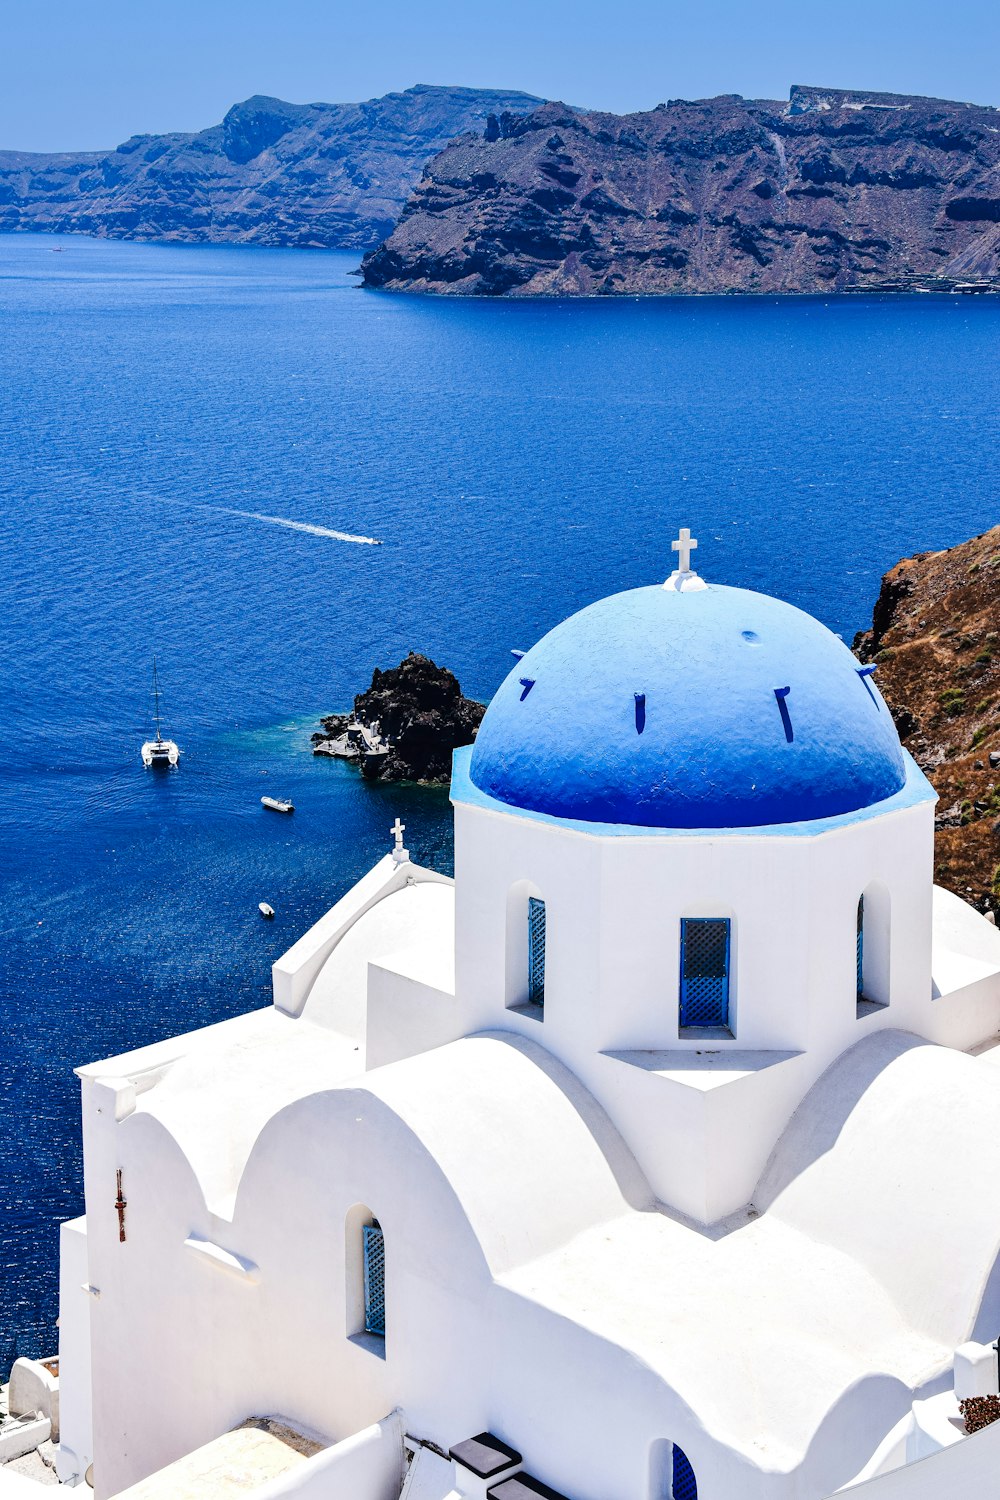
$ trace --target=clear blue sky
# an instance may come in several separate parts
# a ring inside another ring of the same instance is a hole
[[[198,129],[217,122],[232,103],[259,92],[300,102],[358,100],[421,82],[513,87],[582,105],[618,111],[648,108],[670,97],[696,98],[730,91],[753,97],[784,97],[791,82],[883,89],[1000,105],[1000,0],[956,0],[951,5],[908,0],[639,0],[621,5],[593,0],[406,0],[162,0],[4,0],[0,13],[5,64],[0,106],[0,147],[43,150],[108,148],[134,133]]]

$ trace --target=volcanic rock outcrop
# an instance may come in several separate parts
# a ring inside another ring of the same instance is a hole
[[[901,739],[940,794],[935,837],[935,880],[982,910],[1000,911],[1000,526],[949,550],[920,554],[902,561],[885,575],[873,616],[872,629],[857,636],[854,645],[863,660],[876,662],[878,687],[891,708]]]
[[[1000,290],[1000,113],[990,108],[923,98],[795,86],[787,104],[728,96],[696,102],[676,101],[630,117],[580,111],[549,103],[525,116],[499,115],[442,151],[427,167],[394,232],[363,263],[367,286],[421,292],[504,295],[905,290],[928,285],[948,290],[960,282]]]
[[[139,135],[105,152],[46,154],[0,151],[0,231],[62,231],[126,239],[369,248],[389,233],[426,160],[460,132],[484,128],[491,113],[528,111],[540,102],[534,96],[508,91],[421,86],[358,104],[293,104],[259,95],[233,107],[221,124],[193,134]]]
[[[446,783],[450,780],[453,750],[474,741],[486,705],[465,697],[452,671],[438,666],[426,656],[412,651],[396,668],[385,670],[375,669],[370,688],[354,697],[354,715],[332,715],[322,718],[323,731],[312,736],[315,749],[320,752],[344,734],[351,718],[389,744],[389,754],[377,763],[378,779],[386,781],[407,780]]]

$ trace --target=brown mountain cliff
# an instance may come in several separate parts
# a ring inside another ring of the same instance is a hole
[[[902,289],[936,279],[1000,284],[1000,113],[990,108],[930,99],[795,86],[787,104],[728,96],[695,102],[677,101],[629,116],[577,111],[550,103],[523,117],[495,116],[481,133],[465,135],[429,162],[394,231],[363,263],[366,285],[399,290],[501,295],[756,292],[816,292],[850,289]]]
[[[854,647],[862,659],[878,663],[877,683],[892,711],[901,739],[940,794],[936,824],[935,879],[980,909],[1000,912],[1000,526],[947,551],[919,554],[900,562],[885,576],[873,615],[873,629],[858,636]]]

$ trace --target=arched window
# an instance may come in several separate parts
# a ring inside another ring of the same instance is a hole
[[[678,1445],[674,1444],[672,1448],[671,1481],[670,1500],[697,1500],[697,1485],[694,1473],[686,1454]]]
[[[506,1008],[518,1010],[539,1020],[543,1017],[546,981],[546,945],[547,923],[546,904],[539,889],[527,881],[519,881],[508,891],[506,921]]]
[[[363,1226],[365,1332],[385,1338],[385,1267],[383,1230],[376,1219],[371,1225]]]
[[[383,1352],[386,1329],[385,1306],[385,1250],[383,1228],[366,1205],[357,1204],[348,1212],[345,1229],[345,1260],[346,1324],[348,1336],[379,1353]]]
[[[679,1020],[681,1029],[730,1028],[730,985],[731,923],[729,918],[692,918],[681,920],[680,995]]]
[[[855,987],[857,1015],[859,1019],[887,1006],[890,998],[890,898],[888,888],[881,882],[870,883],[858,900],[855,915]]]
[[[546,919],[545,902],[539,898],[530,897],[528,901],[528,1003],[544,1007]]]
[[[651,1446],[650,1457],[650,1481],[649,1494],[652,1500],[697,1500],[697,1484],[692,1467],[684,1451],[676,1444],[666,1439],[656,1439]]]

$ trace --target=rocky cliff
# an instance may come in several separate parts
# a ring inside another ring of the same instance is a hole
[[[891,708],[902,740],[940,794],[936,825],[936,880],[983,910],[1000,911],[1000,525],[977,538],[946,551],[920,554],[902,561],[885,576],[873,616],[873,629],[857,637],[854,648],[863,659],[878,663],[877,685]]]
[[[392,235],[363,262],[366,285],[400,290],[505,295],[623,293],[813,292],[978,282],[1000,289],[1000,113],[989,108],[923,98],[794,87],[787,104],[727,96],[696,102],[677,101],[631,116],[581,112],[550,103],[519,119],[501,115],[449,146],[428,165]]]
[[[221,124],[197,133],[134,137],[111,151],[80,154],[0,153],[0,231],[22,230],[80,232],[117,238],[370,248],[389,233],[426,160],[457,134],[484,128],[492,112],[526,112],[539,103],[535,97],[515,92],[420,86],[359,104],[292,104],[259,95],[233,107]]]
[[[323,731],[313,735],[314,753],[351,756],[334,747],[352,718],[389,743],[389,755],[375,767],[379,779],[386,781],[409,780],[446,783],[450,780],[452,751],[474,741],[486,705],[464,697],[455,674],[413,651],[395,669],[375,669],[370,688],[354,697],[354,715],[332,715],[322,719]]]

